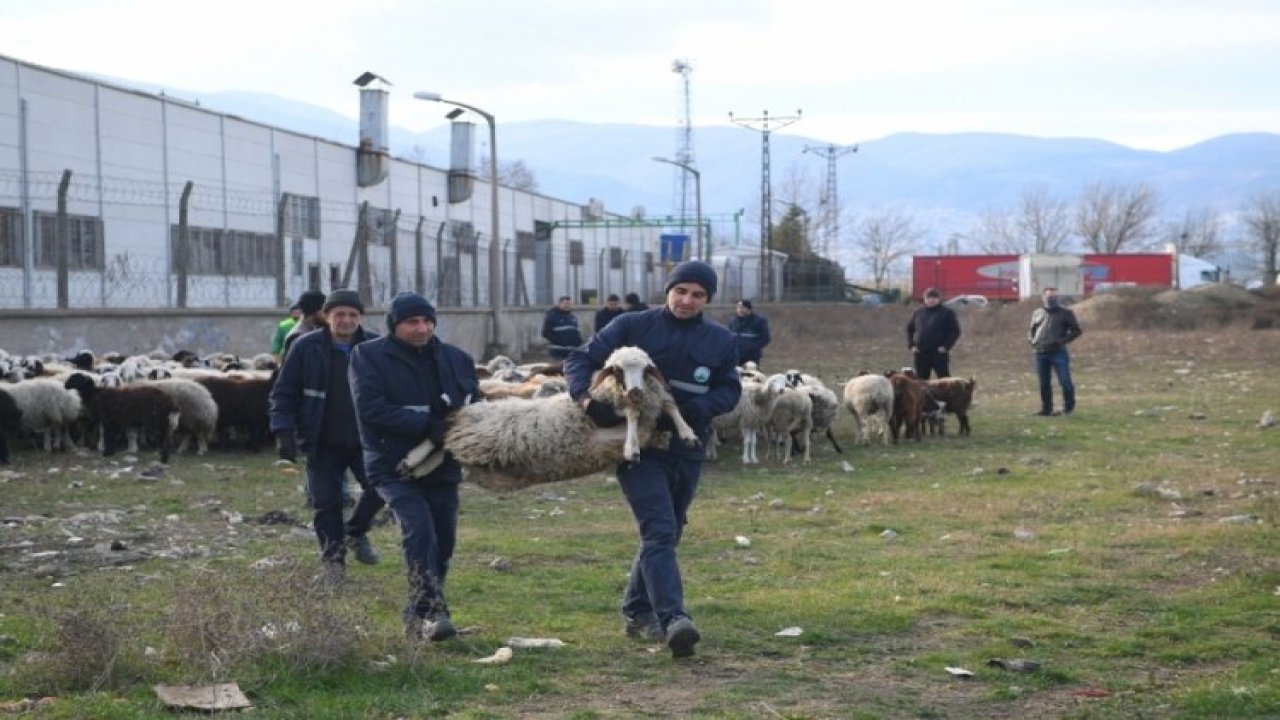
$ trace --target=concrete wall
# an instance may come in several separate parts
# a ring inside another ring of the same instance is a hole
[[[277,310],[259,310],[238,308],[222,310],[106,310],[80,311],[34,310],[6,311],[0,318],[0,348],[14,355],[51,354],[67,357],[85,348],[97,353],[114,352],[137,354],[159,349],[171,353],[183,348],[201,354],[222,351],[248,356],[270,351],[270,341],[277,323],[285,317]],[[480,309],[443,309],[439,311],[437,333],[443,339],[468,351],[477,361],[484,359],[491,318],[490,312]],[[536,356],[545,343],[539,336],[545,309],[513,309],[504,312],[504,342],[507,354],[518,359],[531,350]],[[385,315],[380,311],[364,315],[363,325],[385,334]],[[593,309],[577,312],[583,328],[591,328]]]
[[[277,310],[233,308],[221,310],[123,310],[97,309],[90,311],[32,310],[9,310],[0,315],[0,348],[13,355],[50,354],[68,357],[85,348],[100,354],[107,352],[138,354],[158,349],[171,353],[183,348],[201,354],[223,351],[246,357],[270,351],[270,340],[283,314]],[[485,309],[439,309],[437,333],[444,340],[462,348],[479,361],[485,360],[491,316]],[[545,342],[540,336],[545,308],[506,308],[503,315],[505,353],[517,360],[545,359]],[[758,306],[776,325],[787,322],[791,314],[804,315],[805,306]],[[385,334],[385,315],[381,310],[364,315],[364,326]],[[709,307],[708,316],[724,324],[734,316],[732,304]],[[574,311],[588,339],[596,307]]]

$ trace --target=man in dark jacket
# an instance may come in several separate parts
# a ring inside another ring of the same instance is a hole
[[[1035,364],[1039,382],[1041,409],[1035,415],[1048,416],[1056,414],[1053,409],[1052,372],[1056,373],[1062,390],[1063,400],[1062,413],[1068,415],[1074,411],[1076,403],[1075,390],[1070,371],[1070,357],[1066,346],[1082,335],[1082,329],[1073,311],[1060,305],[1057,288],[1049,287],[1042,290],[1042,306],[1033,312],[1027,337],[1035,352]]]
[[[949,354],[961,336],[960,326],[955,312],[941,304],[940,292],[934,288],[928,288],[924,295],[924,306],[913,313],[906,327],[907,345],[913,356],[913,362],[917,378],[927,380],[933,371],[938,378],[950,377]]]
[[[355,411],[348,379],[348,360],[352,349],[379,336],[360,326],[363,306],[356,291],[336,289],[321,306],[327,322],[319,330],[297,338],[288,353],[270,394],[270,428],[278,439],[280,458],[295,462],[300,448],[306,455],[307,496],[314,513],[314,528],[329,581],[340,581],[345,573],[346,548],[353,548],[358,562],[375,565],[379,559],[367,536],[376,514],[385,506],[381,497],[368,486],[359,437],[355,430]],[[363,490],[350,519],[344,523],[343,516],[347,470],[353,473]]]
[[[703,308],[717,290],[717,276],[709,264],[694,261],[678,264],[667,280],[665,306],[640,312],[629,312],[613,320],[586,345],[572,351],[564,366],[571,396],[583,404],[589,417],[602,428],[622,422],[611,406],[589,400],[588,391],[592,377],[616,348],[633,345],[646,351],[667,380],[683,417],[705,443],[712,417],[733,410],[741,394],[734,338],[724,327],[704,317]],[[637,461],[619,464],[616,475],[640,533],[640,546],[632,565],[621,608],[628,637],[665,641],[675,658],[691,655],[701,636],[684,606],[682,581],[676,554],[690,505],[697,490],[704,456],[703,443],[691,448],[672,433],[670,444],[662,448],[643,448]]]
[[[624,312],[635,312],[647,310],[649,309],[648,305],[640,299],[639,295],[635,292],[628,292],[625,297]]]
[[[768,322],[764,316],[755,312],[751,300],[743,299],[737,303],[734,318],[729,321],[728,328],[735,336],[738,354],[739,363],[754,362],[761,363],[763,350],[771,341]]]
[[[323,308],[326,298],[325,294],[317,290],[307,290],[300,294],[297,304],[300,312],[300,318],[287,333],[282,343],[282,355],[287,353],[297,339],[306,334],[324,326],[325,320],[325,314]]]
[[[613,319],[624,313],[619,296],[615,294],[611,294],[607,297],[605,306],[596,311],[594,321],[593,331],[598,333]]]
[[[443,589],[456,541],[461,466],[448,454],[436,469],[421,479],[405,479],[397,472],[397,465],[419,442],[430,437],[439,447],[445,432],[448,415],[480,397],[474,361],[466,352],[435,337],[436,311],[429,301],[412,291],[394,297],[386,316],[389,335],[359,346],[353,354],[350,371],[360,436],[370,482],[391,507],[401,531],[403,552],[408,572],[410,597],[404,613],[407,634],[416,639],[443,640],[456,635]]]
[[[552,360],[563,361],[573,349],[581,345],[583,341],[577,318],[572,311],[572,299],[568,296],[560,296],[556,306],[547,311],[542,328],[541,335],[548,343],[548,353]]]

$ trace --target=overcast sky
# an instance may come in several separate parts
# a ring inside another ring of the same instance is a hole
[[[350,81],[367,69],[391,80],[394,124],[421,131],[443,123],[443,107],[410,99],[415,90],[430,90],[488,110],[501,122],[546,119],[676,126],[683,116],[683,87],[672,61],[691,62],[691,111],[694,126],[727,125],[730,110],[739,117],[792,116],[802,109],[803,120],[781,131],[848,145],[903,131],[931,132],[992,131],[1042,136],[1102,138],[1137,148],[1168,150],[1231,132],[1280,132],[1280,6],[1278,0],[874,0],[449,0],[220,0],[214,3],[161,0],[0,0],[0,54],[64,70],[112,76],[198,93],[231,90],[266,92],[313,103],[356,118],[359,104]]]

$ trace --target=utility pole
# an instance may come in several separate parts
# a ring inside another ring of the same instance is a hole
[[[858,145],[840,146],[830,144],[826,146],[805,146],[804,152],[822,155],[827,161],[827,168],[824,191],[820,199],[822,211],[823,238],[818,254],[828,258],[831,247],[839,248],[839,221],[840,207],[837,178],[837,159],[845,155],[858,152]]]
[[[760,287],[765,300],[775,300],[772,285],[772,248],[771,237],[772,231],[771,198],[770,136],[773,131],[797,122],[801,119],[802,111],[798,109],[795,116],[770,117],[767,108],[759,118],[735,118],[732,110],[729,114],[729,121],[762,134],[761,222],[761,278]]]
[[[691,91],[690,76],[693,70],[692,62],[685,58],[678,58],[672,62],[671,71],[681,76],[682,84],[682,115],[679,126],[679,134],[674,159],[679,171],[676,180],[677,205],[682,223],[680,232],[685,233],[683,220],[688,217],[689,194],[689,171],[696,172],[694,159],[691,118]]]

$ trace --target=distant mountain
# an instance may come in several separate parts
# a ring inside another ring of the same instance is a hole
[[[857,152],[838,159],[838,186],[846,216],[892,205],[916,215],[931,251],[954,233],[967,233],[985,210],[1013,205],[1027,188],[1041,186],[1070,201],[1091,181],[1145,182],[1160,194],[1163,217],[1172,219],[1207,206],[1229,215],[1240,211],[1259,192],[1280,188],[1280,134],[1261,133],[1226,135],[1170,152],[1138,150],[1096,139],[1035,137],[990,133],[923,134],[901,133],[862,143]],[[498,124],[498,156],[505,161],[520,159],[534,172],[542,194],[585,204],[591,198],[603,200],[608,211],[625,214],[642,205],[650,218],[672,213],[678,169],[652,160],[654,156],[674,157],[676,128],[547,120]],[[723,216],[742,210],[744,235],[754,234],[758,224],[761,178],[761,136],[732,125],[694,128],[695,163],[701,173],[704,214]],[[242,117],[352,145],[357,143],[357,121],[323,108],[268,95],[236,92],[200,95],[200,104]],[[825,181],[826,159],[803,149],[829,144],[819,139],[776,133],[770,136],[773,198],[785,202],[795,177],[804,177],[811,198]],[[423,157],[433,166],[448,165],[449,130],[446,125],[420,134],[395,125],[393,117],[390,138],[393,155]]]

